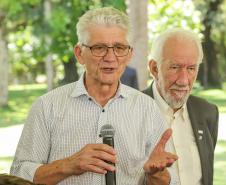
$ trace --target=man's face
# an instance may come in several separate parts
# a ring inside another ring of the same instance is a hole
[[[120,57],[115,56],[114,52],[112,48],[108,48],[108,52],[103,56],[94,56],[89,48],[83,46],[81,49],[81,56],[78,58],[80,63],[85,65],[86,69],[86,81],[90,81],[101,84],[106,84],[108,85],[117,84],[119,79],[123,72],[131,57],[132,50],[130,50],[126,56]],[[105,45],[111,47],[117,45],[127,46],[128,44],[126,37],[126,31],[118,27],[114,26],[93,26],[89,28],[90,37],[89,42],[84,44],[91,46],[99,46]]]
[[[157,87],[161,95],[165,100],[173,109],[177,109],[181,107],[187,100],[189,96],[193,86],[193,84],[196,79],[198,71],[198,48],[194,42],[190,41],[184,41],[178,40],[174,38],[170,38],[166,43],[163,50],[163,58],[164,60],[160,66],[157,75]]]

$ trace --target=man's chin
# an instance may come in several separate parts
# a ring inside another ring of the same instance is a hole
[[[168,104],[171,106],[169,107],[176,108],[180,108],[186,103],[187,99],[187,97],[182,97],[184,98],[179,97],[181,98],[172,98],[174,99],[171,98],[168,102]]]
[[[112,85],[116,83],[116,82],[119,83],[115,80],[111,79],[105,79],[101,81],[103,85]]]
[[[99,76],[101,77],[99,78],[102,83],[107,85],[111,85],[117,83],[118,82],[118,78],[114,75],[101,75],[103,76]]]
[[[178,102],[186,102],[186,101],[189,96],[189,92],[188,91],[184,91],[182,92],[177,92],[179,93],[172,92],[168,93],[168,96],[171,101]]]
[[[185,99],[188,95],[189,94],[188,91],[171,91],[170,94],[171,98],[174,99],[176,100],[174,101],[179,101]]]

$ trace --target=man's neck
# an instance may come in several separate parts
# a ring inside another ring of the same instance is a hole
[[[85,86],[87,90],[87,91],[91,97],[93,97],[96,101],[97,102],[102,106],[106,105],[109,100],[113,97],[114,97],[117,91],[118,85],[118,83],[112,84],[108,84],[94,83],[89,81],[85,81]]]

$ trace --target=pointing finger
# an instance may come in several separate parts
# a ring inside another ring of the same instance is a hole
[[[164,151],[165,147],[166,144],[170,137],[171,137],[172,133],[172,129],[170,128],[166,130],[161,137],[160,141],[158,143],[155,148],[156,149],[159,151]]]

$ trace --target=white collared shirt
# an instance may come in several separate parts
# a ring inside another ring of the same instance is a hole
[[[33,105],[26,122],[20,139],[10,173],[32,181],[35,171],[39,166],[70,156],[79,151],[87,144],[92,143],[102,143],[102,138],[99,137],[100,129],[104,124],[111,124],[115,129],[114,143],[118,161],[116,165],[116,180],[118,185],[143,185],[144,181],[144,174],[143,167],[144,163],[148,158],[155,145],[164,131],[165,124],[158,107],[153,99],[142,93],[134,89],[120,83],[117,93],[103,108],[89,95],[84,86],[83,76],[78,81],[56,89],[39,98]],[[58,183],[60,185],[105,185],[105,175],[87,172],[78,176],[71,176]],[[175,179],[172,175],[171,179]],[[174,184],[173,180],[170,184]]]
[[[169,148],[170,152],[178,154],[179,160],[170,168],[174,168],[180,179],[181,185],[200,185],[202,184],[201,180],[202,176],[200,158],[197,146],[192,128],[188,113],[186,104],[183,105],[183,107],[174,113],[172,108],[168,105],[160,95],[158,91],[155,82],[153,85],[153,92],[154,98],[166,120],[168,128],[172,128],[173,132],[171,142],[169,145],[170,149]]]

